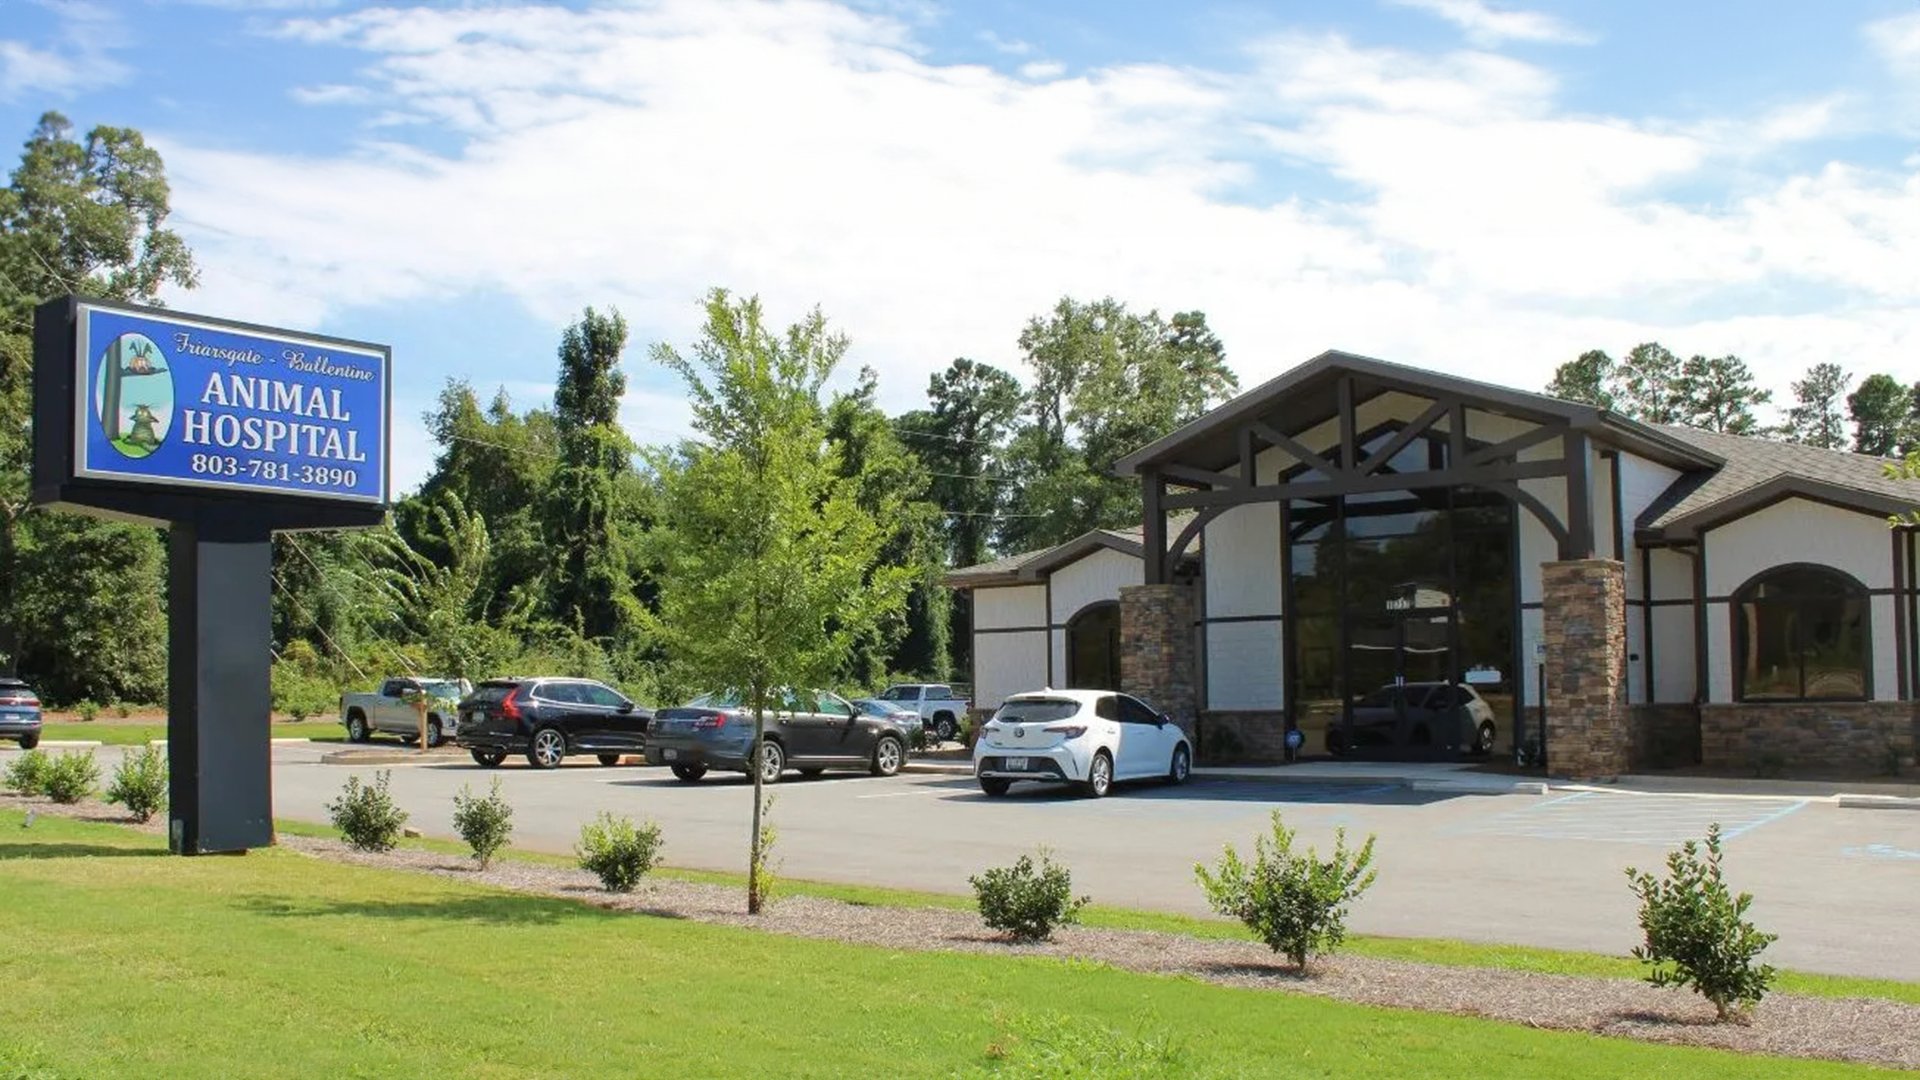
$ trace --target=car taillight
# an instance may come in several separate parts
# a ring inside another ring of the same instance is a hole
[[[517,698],[521,692],[519,688],[514,688],[501,702],[501,714],[505,719],[520,720],[522,715]]]
[[[1046,727],[1044,731],[1061,735],[1068,739],[1075,739],[1086,733],[1087,727],[1083,725],[1059,724]]]
[[[725,713],[715,712],[698,718],[693,722],[693,727],[698,730],[710,730],[723,728],[727,721],[727,717]]]

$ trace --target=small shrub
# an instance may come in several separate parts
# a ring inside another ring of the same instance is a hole
[[[90,700],[82,700],[75,705],[74,710],[77,717],[81,722],[93,722],[100,713],[100,705]]]
[[[97,787],[100,772],[92,750],[82,753],[65,753],[55,756],[47,769],[44,782],[44,793],[55,802],[65,804],[77,803],[93,794]]]
[[[123,804],[136,822],[147,822],[166,805],[168,793],[168,766],[165,754],[156,746],[149,745],[126,755],[115,769],[111,783],[106,792],[107,802]]]
[[[37,749],[24,752],[7,767],[4,777],[5,786],[24,796],[46,795],[46,777],[52,763],[47,752]]]
[[[630,819],[602,811],[593,822],[583,826],[576,852],[581,867],[595,874],[606,890],[617,892],[630,892],[656,863],[662,844],[661,828],[652,821],[637,827]]]
[[[1252,864],[1244,863],[1230,844],[1213,872],[1196,863],[1195,873],[1216,912],[1239,919],[1276,953],[1283,953],[1304,973],[1312,956],[1331,954],[1344,940],[1347,908],[1373,884],[1378,873],[1371,868],[1375,839],[1371,834],[1357,852],[1347,850],[1344,829],[1335,831],[1335,850],[1324,861],[1311,846],[1303,856],[1292,852],[1295,832],[1285,827],[1278,811],[1274,811],[1270,836],[1256,838]]]
[[[1023,855],[1010,867],[993,868],[968,879],[975,891],[980,915],[988,927],[1005,932],[1016,942],[1036,942],[1048,939],[1056,926],[1074,924],[1088,897],[1073,898],[1070,871],[1053,861],[1043,848],[1038,869],[1030,856]]]
[[[12,765],[6,766],[6,785],[23,796],[44,796],[46,792],[46,770],[54,768],[54,763],[43,749],[29,749],[14,759]]]
[[[1730,894],[1721,874],[1722,844],[1718,823],[1709,826],[1702,860],[1698,843],[1690,840],[1668,855],[1666,880],[1628,867],[1626,873],[1641,904],[1639,923],[1646,936],[1645,944],[1632,950],[1635,957],[1653,968],[1646,978],[1652,985],[1691,988],[1711,1002],[1721,1020],[1740,1019],[1765,995],[1775,975],[1775,968],[1754,961],[1777,936],[1760,931],[1745,918],[1753,898],[1749,893]]]
[[[453,823],[456,830],[472,850],[472,856],[483,870],[489,866],[495,854],[505,846],[512,832],[512,806],[501,796],[499,779],[495,778],[488,794],[483,797],[475,797],[465,784],[455,797]]]
[[[394,803],[389,793],[390,772],[376,772],[373,784],[362,785],[358,776],[350,776],[339,798],[325,805],[333,825],[338,828],[349,845],[362,851],[385,852],[396,847],[408,815]]]
[[[114,714],[121,719],[126,719],[130,717],[133,708],[127,703],[123,701],[116,703],[112,706]]]

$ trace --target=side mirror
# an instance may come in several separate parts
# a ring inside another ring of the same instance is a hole
[[[623,700],[621,704],[618,706],[617,711],[622,714],[631,714],[634,710],[635,706],[632,701]]]
[[[1171,722],[1171,717],[1167,713],[1162,713],[1157,716],[1156,721],[1158,726],[1163,727]]]

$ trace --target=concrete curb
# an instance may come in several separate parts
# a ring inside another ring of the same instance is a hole
[[[918,772],[948,774],[972,776],[973,770],[971,763],[954,763],[934,761],[917,761],[910,759],[902,766],[902,772]]]
[[[1920,798],[1884,795],[1841,793],[1835,797],[1835,804],[1843,808],[1900,810],[1915,811],[1920,809]]]
[[[461,759],[457,755],[431,753],[424,754],[416,750],[339,750],[322,755],[320,763],[326,765],[415,765],[442,762],[456,762]]]
[[[1549,783],[1541,781],[1528,781],[1437,779],[1411,779],[1403,776],[1381,775],[1377,776],[1347,775],[1332,777],[1309,775],[1293,775],[1259,768],[1205,767],[1192,770],[1196,778],[1242,782],[1264,782],[1280,784],[1310,784],[1318,786],[1387,787],[1426,792],[1466,794],[1547,794]],[[974,768],[969,764],[909,760],[902,771],[971,776]]]
[[[38,744],[40,748],[53,749],[89,749],[102,747],[105,743],[95,740],[44,740]]]

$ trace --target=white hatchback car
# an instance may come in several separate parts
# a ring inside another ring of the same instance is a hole
[[[982,790],[989,796],[1003,796],[1015,780],[1076,783],[1092,797],[1104,797],[1116,780],[1163,779],[1175,784],[1187,781],[1191,768],[1191,747],[1183,730],[1166,716],[1132,696],[1107,691],[1047,690],[1009,696],[982,729],[973,751],[974,770]]]

